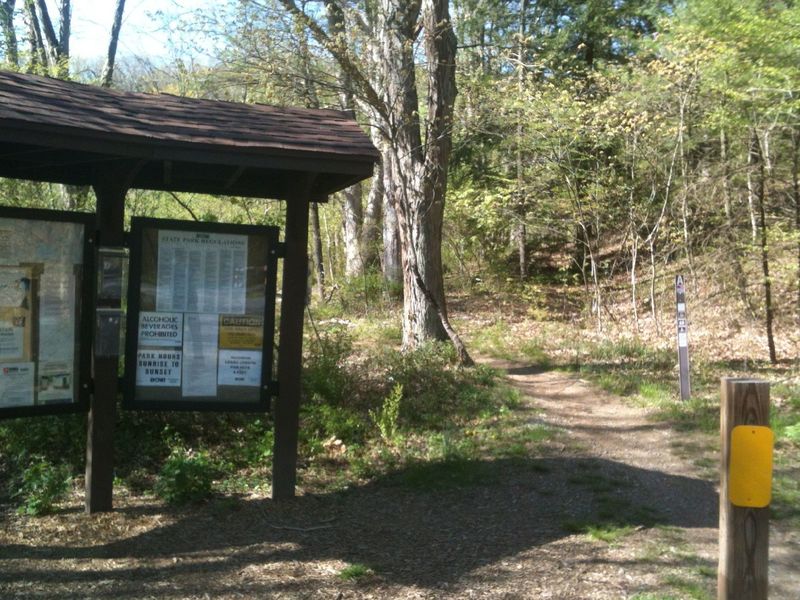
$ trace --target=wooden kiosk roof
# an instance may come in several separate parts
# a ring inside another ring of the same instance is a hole
[[[140,165],[129,187],[133,188],[284,199],[292,197],[292,187],[301,174],[315,174],[310,197],[317,201],[371,175],[379,154],[350,114],[341,111],[288,108],[181,97],[165,94],[130,93],[32,75],[0,71],[0,176],[79,185],[93,185],[105,168],[119,161],[135,161]]]

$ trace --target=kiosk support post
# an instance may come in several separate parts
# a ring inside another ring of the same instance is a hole
[[[275,440],[274,444],[272,496],[274,500],[286,500],[295,497],[297,455],[301,383],[303,324],[307,292],[309,199],[314,177],[310,174],[297,189],[295,195],[287,201],[285,236],[285,252],[282,290],[278,368],[279,393],[274,410]]]
[[[85,482],[85,509],[88,514],[112,510],[113,504],[114,434],[118,388],[118,370],[119,356],[118,343],[116,350],[99,352],[98,335],[98,323],[96,323],[92,367],[93,389],[88,417]],[[107,169],[93,186],[97,201],[97,229],[102,247],[122,247],[124,243],[124,202],[130,182],[141,165],[126,162]],[[120,317],[117,313],[116,323],[108,324],[118,330]],[[98,314],[98,318],[108,318]]]

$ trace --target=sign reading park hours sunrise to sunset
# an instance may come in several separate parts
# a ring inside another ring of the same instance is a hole
[[[278,229],[271,227],[186,222],[137,218],[132,221],[130,280],[128,299],[125,404],[128,408],[167,410],[260,410],[267,407],[272,391],[272,359],[275,301]]]

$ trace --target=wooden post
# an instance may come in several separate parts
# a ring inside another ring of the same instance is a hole
[[[93,347],[92,377],[94,386],[88,418],[85,481],[85,509],[88,514],[113,510],[114,434],[118,388],[118,367],[119,363],[118,344],[110,350],[106,347],[101,350],[98,335],[102,328],[119,333],[120,314],[116,315],[116,322],[100,323],[99,319],[115,319],[111,314],[102,315],[98,312]],[[100,175],[93,186],[97,200],[97,227],[100,246],[122,248],[124,244],[124,201],[132,180],[142,163],[111,163]]]
[[[304,315],[307,293],[309,198],[313,177],[309,176],[298,188],[294,196],[287,201],[285,237],[285,250],[279,333],[278,366],[279,393],[274,409],[275,442],[274,440],[272,495],[273,500],[286,500],[295,497],[300,396],[301,389],[302,350]]]
[[[769,508],[753,508],[734,506],[729,500],[729,474],[731,450],[731,433],[734,427],[741,425],[769,426],[769,384],[765,381],[746,379],[722,378],[721,383],[721,447],[722,451],[720,496],[718,600],[767,600],[768,573],[767,569],[769,520]]]

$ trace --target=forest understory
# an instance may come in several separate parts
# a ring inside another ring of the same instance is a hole
[[[620,319],[602,333],[591,319],[580,320],[582,289],[537,285],[533,303],[524,301],[519,287],[509,283],[507,289],[472,291],[452,296],[451,313],[481,365],[465,374],[445,347],[376,364],[383,347],[400,344],[397,319],[376,305],[369,314],[332,316],[332,307],[312,309],[307,331],[306,409],[303,413],[299,494],[297,500],[278,504],[269,499],[269,455],[262,428],[248,420],[169,418],[137,420],[136,425],[169,441],[161,457],[122,458],[113,514],[83,515],[81,477],[72,478],[71,491],[52,506],[50,515],[30,516],[17,509],[19,497],[4,503],[0,550],[0,591],[7,598],[472,598],[627,598],[641,600],[710,599],[716,597],[719,376],[760,376],[773,382],[773,422],[778,434],[770,561],[771,598],[791,599],[800,582],[800,499],[797,424],[800,420],[796,358],[772,367],[763,352],[753,351],[761,339],[757,320],[722,336],[727,306],[698,294],[691,301],[693,398],[688,402],[678,401],[674,325],[665,318],[659,333]],[[213,469],[207,493],[188,500],[163,494],[170,475],[162,464],[179,454],[185,465],[202,456]],[[383,402],[365,398],[377,375],[386,391]],[[123,438],[126,452],[157,453]],[[250,455],[245,463],[234,464],[233,453]],[[575,313],[554,313],[569,304]]]

